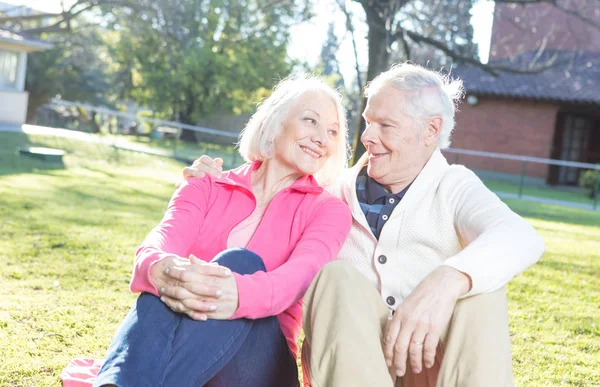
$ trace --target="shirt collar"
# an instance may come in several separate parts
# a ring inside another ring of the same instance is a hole
[[[365,186],[365,190],[366,198],[368,204],[374,204],[378,200],[382,198],[396,198],[398,202],[402,199],[408,190],[412,183],[410,184],[397,194],[390,193],[380,184],[375,180],[367,175],[367,166],[365,166],[360,170],[359,176],[366,176]]]
[[[240,186],[252,192],[251,179],[252,172],[259,168],[263,163],[259,161],[255,161],[253,162],[244,164],[237,168],[223,173],[221,177],[215,179],[215,183],[222,185]],[[315,178],[311,175],[306,175],[296,180],[289,188],[289,189],[303,193],[319,194],[323,192],[323,188],[318,184]]]

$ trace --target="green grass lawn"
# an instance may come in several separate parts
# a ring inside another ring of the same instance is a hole
[[[116,327],[136,298],[128,290],[133,253],[146,234],[160,219],[183,165],[168,159],[115,150],[110,147],[42,136],[26,136],[22,134],[0,133],[0,297],[0,346],[2,353],[0,364],[0,386],[58,386],[60,370],[74,357],[102,358]],[[511,326],[516,381],[518,386],[600,386],[600,213],[518,201],[507,201],[510,206],[531,221],[547,242],[547,250],[540,263],[515,279],[509,286]],[[62,166],[51,166],[16,156],[15,147],[28,143],[60,147],[69,151]]]
[[[590,197],[588,193],[571,190],[563,190],[553,187],[538,187],[524,186],[521,193],[525,196],[530,196],[575,203],[593,206],[594,202]],[[485,180],[485,183],[488,188],[495,192],[501,192],[515,194],[519,194],[519,184],[501,181],[497,181]],[[597,203],[598,208],[600,208],[600,203]]]

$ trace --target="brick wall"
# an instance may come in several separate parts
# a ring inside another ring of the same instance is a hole
[[[452,137],[452,148],[456,148],[546,158],[550,158],[556,122],[557,112],[560,106],[549,103],[494,98],[488,97],[479,97],[479,103],[474,107],[465,102],[460,105],[456,118],[457,125]],[[515,174],[521,174],[521,163],[508,160],[502,160],[460,155],[458,161],[472,169],[478,169],[495,172]],[[529,164],[526,169],[526,175],[546,179],[548,171],[548,166],[541,164]],[[447,155],[449,160],[453,161],[455,156]]]

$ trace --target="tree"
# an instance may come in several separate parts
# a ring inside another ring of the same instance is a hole
[[[110,97],[112,85],[111,76],[106,69],[106,63],[101,60],[100,55],[103,50],[102,40],[97,30],[87,30],[79,34],[69,36],[65,39],[56,39],[54,47],[47,51],[37,52],[29,55],[25,88],[29,93],[29,100],[27,116],[27,122],[34,122],[36,109],[58,95],[65,99],[84,101],[98,105],[110,105]]]
[[[103,46],[98,41],[90,45],[93,51],[97,46],[108,47],[103,74],[111,83],[111,94],[118,99],[130,98],[153,109],[160,116],[192,124],[214,112],[239,113],[253,110],[255,101],[267,95],[275,80],[287,76],[293,64],[287,58],[288,31],[292,24],[310,17],[308,0],[297,2],[290,0],[183,0],[176,2],[168,0],[79,0],[59,14],[42,14],[0,17],[0,24],[22,32],[58,36],[67,43],[79,35],[82,26],[94,28],[104,36]],[[47,78],[43,70],[54,71],[48,67],[60,67],[67,51],[58,49],[35,57],[30,80],[38,85],[40,80]],[[48,90],[73,84],[81,87],[81,82],[61,83],[57,81],[46,85]],[[49,97],[49,93],[40,93],[40,104]],[[193,139],[193,132],[185,131],[183,138]],[[91,90],[88,85],[77,90]],[[89,102],[94,98],[81,98]]]
[[[475,54],[475,50],[469,44],[469,32],[464,23],[465,18],[461,18],[461,25],[454,27],[450,17],[445,24],[446,29],[438,28],[439,18],[444,18],[449,11],[462,16],[471,5],[471,0],[463,2],[459,0],[434,0],[430,1],[414,0],[353,0],[361,5],[365,13],[368,31],[369,60],[366,83],[380,73],[388,69],[394,48],[403,47],[404,52],[410,54],[414,47],[428,47],[443,53],[449,60],[478,66],[495,75],[500,71],[527,73],[541,71],[552,65],[552,61],[541,63],[535,68],[521,69],[503,65],[483,64]],[[586,10],[593,8],[588,5],[584,7],[569,7],[570,1],[552,0],[493,0],[497,3],[525,4],[546,3],[577,18],[582,22],[600,28],[598,21],[586,14]],[[365,150],[359,139],[364,129],[364,121],[360,119],[354,155],[360,156]],[[364,108],[364,98],[360,107]],[[586,1],[580,1],[583,5]],[[588,0],[596,2],[599,0]]]
[[[365,13],[368,27],[369,63],[365,81],[357,68],[358,85],[362,86],[382,71],[387,70],[393,55],[420,55],[421,50],[443,53],[447,59],[440,57],[440,64],[462,62],[481,67],[492,74],[504,71],[527,73],[541,71],[552,63],[541,64],[535,68],[518,69],[502,64],[483,64],[476,56],[469,39],[465,38],[464,17],[457,21],[457,29],[447,18],[449,30],[437,28],[435,16],[445,17],[456,11],[460,18],[473,1],[445,0],[351,0],[361,5]],[[100,8],[105,16],[112,14],[117,10],[123,10],[136,15],[146,15],[146,21],[171,38],[188,37],[188,27],[178,28],[172,21],[181,19],[181,8],[191,5],[189,0],[181,0],[169,9],[167,0],[77,0],[75,4],[60,13],[14,17],[0,17],[0,25],[8,25],[19,29],[23,23],[50,17],[54,22],[40,26],[25,28],[21,30],[35,33],[61,31],[70,31],[78,16]],[[240,39],[245,40],[244,36],[253,38],[250,43],[258,45],[264,55],[268,48],[274,48],[276,53],[284,52],[279,45],[270,46],[264,42],[257,42],[261,32],[266,32],[271,38],[274,34],[269,32],[269,24],[263,22],[274,20],[277,31],[286,31],[293,17],[307,17],[307,6],[299,6],[290,0],[217,1],[212,0],[202,4],[219,5],[218,9],[223,11],[224,18],[211,16],[209,24],[218,26],[213,36],[199,36],[200,40],[208,44],[213,40],[220,60],[236,53],[226,48],[222,42],[239,43],[237,39],[221,39],[222,33],[221,26],[229,26],[225,38],[236,28],[228,22],[231,7],[234,16],[243,7],[242,15],[250,17],[238,19],[241,23],[239,30]],[[544,3],[576,18],[582,23],[600,29],[600,23],[591,11],[598,8],[600,0],[494,0],[496,4],[518,4],[523,5]],[[220,86],[217,90],[204,90],[208,98],[219,102],[209,106],[228,105],[227,100],[214,96],[232,95],[231,91],[224,94]],[[198,10],[209,11],[198,2],[196,6],[188,10],[194,19],[201,15]],[[178,107],[172,112],[184,114],[198,110],[183,102],[184,107]],[[175,100],[192,96],[189,91]],[[151,43],[158,44],[155,37],[146,39]],[[359,142],[356,154],[360,154],[363,149]],[[161,52],[170,52],[169,48],[159,47]],[[202,65],[216,63],[216,57]],[[263,64],[265,56],[259,58],[257,63]],[[350,21],[347,28],[354,34]],[[235,95],[247,97],[245,93],[239,92]],[[241,109],[235,104],[230,104],[233,109]],[[251,17],[259,10],[259,18]],[[158,63],[157,70],[166,70]],[[179,63],[184,62],[178,57],[174,62]],[[206,79],[213,79],[217,75],[213,74]],[[251,53],[245,53],[247,58],[252,57]],[[337,0],[342,6],[345,0]],[[273,12],[261,12],[270,8]],[[346,16],[350,15],[343,5]],[[363,126],[361,121],[359,135]],[[223,80],[223,73],[218,77]]]
[[[462,57],[473,58],[479,60],[477,46],[473,41],[473,28],[471,24],[471,16],[470,12],[476,0],[446,0],[444,1],[416,3],[409,4],[402,10],[399,18],[404,25],[422,36],[426,36],[445,43],[448,48],[456,52]],[[441,50],[429,45],[412,43],[407,36],[400,35],[398,41],[391,43],[390,62],[395,63],[409,60],[418,63],[426,63],[429,68],[436,68],[448,67],[461,62],[460,58],[454,60]]]
[[[324,75],[336,75],[340,74],[339,65],[336,56],[340,44],[334,30],[334,23],[329,23],[327,38],[323,45],[321,51],[320,60],[322,69],[321,73]]]
[[[174,3],[169,0],[156,0],[151,9],[133,13],[126,9],[115,13],[108,26],[119,34],[111,50],[124,86],[127,94],[131,95],[138,103],[148,106],[164,117],[191,124],[216,112],[237,114],[254,110],[255,101],[267,95],[275,80],[289,75],[292,64],[287,59],[288,30],[290,25],[306,15],[306,8],[288,1],[268,2],[256,0],[212,0],[201,2],[194,0],[184,0]],[[183,132],[184,139],[194,139],[193,132]]]

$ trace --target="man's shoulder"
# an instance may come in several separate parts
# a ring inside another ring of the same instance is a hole
[[[438,189],[439,193],[446,198],[453,197],[462,197],[464,193],[468,191],[471,192],[474,187],[478,193],[489,190],[475,172],[463,165],[453,164],[447,168],[439,182]]]
[[[353,170],[353,168],[347,168],[342,171],[329,185],[322,187],[327,191],[337,198],[342,200],[344,197],[344,192],[349,188],[351,188],[352,183],[356,178],[356,174]]]
[[[455,164],[451,164],[446,170],[442,179],[443,182],[453,183],[471,181],[480,181],[479,177],[472,170],[468,168],[463,165]]]

